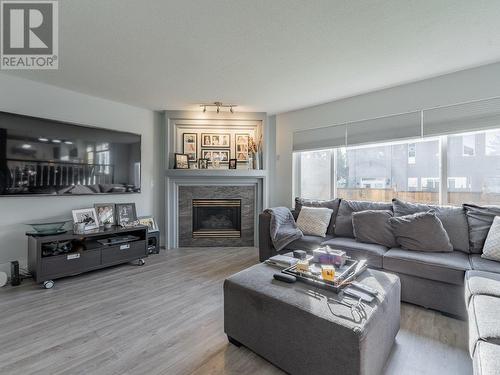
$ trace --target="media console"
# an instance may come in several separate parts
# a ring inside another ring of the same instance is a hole
[[[45,236],[28,234],[28,267],[36,283],[42,283],[44,287],[48,289],[53,287],[55,279],[79,274],[89,271],[137,260],[139,265],[144,265],[144,258],[148,256],[148,235],[146,226],[138,226],[130,228],[122,228],[117,226],[112,228],[89,231],[81,234],[70,231],[62,234]]]

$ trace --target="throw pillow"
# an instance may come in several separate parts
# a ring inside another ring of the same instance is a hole
[[[332,209],[333,211],[330,222],[328,227],[327,234],[334,234],[335,221],[338,211],[340,203],[340,199],[326,200],[318,200],[308,199],[296,197],[295,200],[294,216],[296,220],[301,212],[302,207],[320,207]]]
[[[487,236],[495,216],[500,216],[500,206],[479,206],[471,204],[464,204],[469,230],[469,235],[470,249],[471,253],[481,254]]]
[[[397,242],[403,249],[420,251],[439,252],[452,252],[453,248],[441,221],[434,212],[430,211],[397,217],[393,217],[389,219]]]
[[[306,207],[302,207],[297,220],[297,224],[298,228],[302,231],[304,235],[311,235],[323,237],[326,237],[326,233],[333,211],[333,210],[326,208]]]
[[[392,210],[392,203],[387,203],[364,201],[346,200],[342,199],[339,208],[337,216],[335,222],[335,230],[334,232],[336,236],[348,237],[353,238],[354,236],[353,229],[352,216],[353,212],[356,212],[368,210]]]
[[[481,257],[486,259],[500,262],[500,216],[495,216],[492,224],[490,228],[486,239],[484,245],[483,249],[483,253]]]
[[[389,220],[393,215],[392,211],[386,210],[364,210],[366,211],[354,212],[352,215],[353,229],[356,240],[360,242],[377,244],[385,246],[389,248],[396,247],[397,245]]]
[[[406,202],[399,199],[393,199],[392,201],[394,214],[395,217],[408,215],[420,212],[426,212],[430,210],[434,211],[436,215],[441,221],[449,237],[454,249],[465,253],[469,253],[469,243],[468,226],[464,208],[462,207],[448,206],[432,205]]]

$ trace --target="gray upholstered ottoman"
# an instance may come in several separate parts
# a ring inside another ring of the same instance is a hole
[[[224,284],[224,319],[225,331],[230,341],[237,345],[242,344],[287,372],[293,374],[337,374],[348,375],[380,373],[390,352],[400,325],[400,282],[398,277],[392,274],[368,269],[360,276],[359,280],[378,290],[379,294],[376,301],[364,305],[364,318],[347,306],[335,301],[352,302],[349,297],[340,298],[337,294],[323,289],[315,288],[301,282],[290,284],[274,280],[273,275],[277,269],[265,264],[258,264],[229,277]]]

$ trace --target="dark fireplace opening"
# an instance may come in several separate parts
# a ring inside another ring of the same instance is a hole
[[[241,199],[193,199],[192,203],[193,207],[193,238],[206,237],[210,237],[237,238],[241,237]]]

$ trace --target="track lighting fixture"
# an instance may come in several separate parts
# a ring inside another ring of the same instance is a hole
[[[230,113],[234,113],[234,107],[237,107],[237,105],[231,104],[224,104],[221,102],[217,102],[219,101],[208,104],[202,104],[199,106],[203,108],[203,112],[204,114],[207,110],[207,107],[216,107],[216,112],[218,113],[225,108],[228,108]]]

